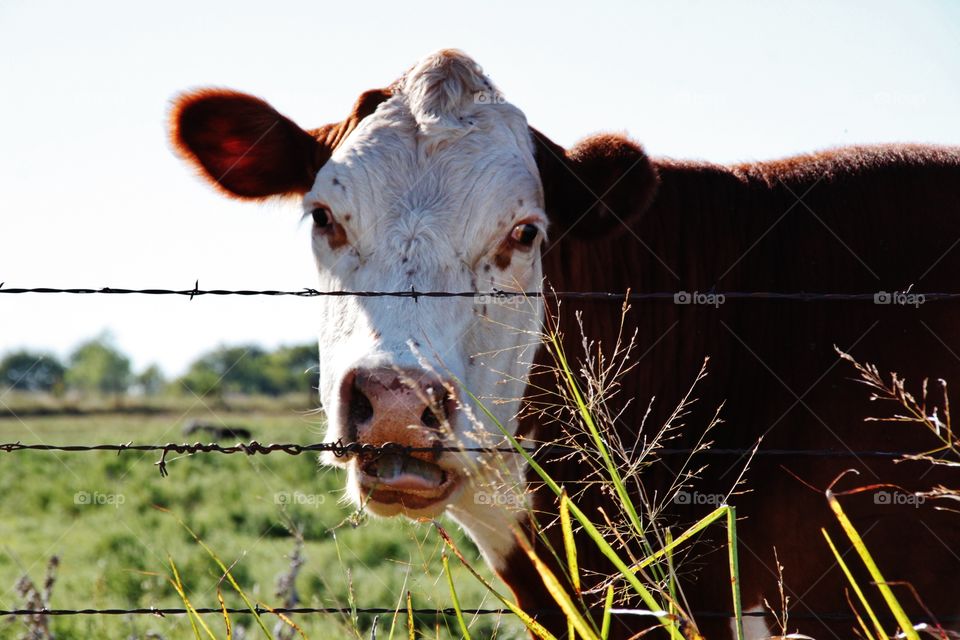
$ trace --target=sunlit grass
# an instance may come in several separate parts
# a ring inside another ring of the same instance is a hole
[[[176,562],[185,596],[196,606],[218,608],[217,589],[224,572],[173,517],[154,508],[158,504],[182,519],[227,566],[245,594],[255,601],[275,606],[282,605],[274,593],[277,576],[287,573],[294,542],[288,523],[297,522],[303,530],[305,563],[296,583],[302,607],[348,607],[352,593],[357,608],[399,606],[402,627],[406,633],[405,609],[397,598],[410,589],[418,608],[437,609],[452,606],[442,567],[443,544],[429,526],[398,519],[371,521],[353,517],[354,507],[340,503],[345,479],[339,471],[318,467],[315,455],[230,456],[210,454],[168,458],[169,477],[161,478],[154,464],[157,456],[135,452],[52,453],[26,451],[0,455],[0,608],[13,609],[22,603],[12,586],[24,573],[40,580],[50,555],[60,554],[60,565],[51,604],[58,608],[183,607],[183,601],[168,578],[171,558]],[[0,441],[61,443],[180,441],[180,415],[108,416],[49,416],[0,420]],[[188,616],[78,616],[47,618],[58,640],[143,637],[153,631],[168,640],[192,635]],[[253,412],[242,419],[259,441],[318,442],[324,426],[313,416],[291,411],[286,413]],[[309,638],[371,637],[373,614],[301,615],[292,618]],[[485,616],[465,618],[476,638],[524,638],[523,626],[511,617]],[[493,599],[459,566],[450,566],[463,608],[494,607]],[[435,639],[438,620],[441,638],[460,638],[457,619],[419,614],[414,617],[417,631]],[[78,492],[123,497],[123,502],[77,504],[74,497]],[[251,614],[233,614],[233,627],[246,626],[248,639],[257,624]],[[480,555],[454,526],[450,532],[473,562]],[[219,639],[225,637],[222,615],[205,614],[204,618]],[[242,599],[228,587],[223,594],[227,607],[244,607]],[[389,638],[390,616],[379,616],[378,638]],[[494,584],[498,581],[482,565],[479,570]],[[270,629],[277,617],[265,614]],[[277,503],[277,495],[287,496],[285,505]]]

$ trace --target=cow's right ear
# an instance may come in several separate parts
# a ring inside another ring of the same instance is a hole
[[[303,194],[311,189],[317,172],[331,154],[318,139],[278,112],[266,102],[248,94],[222,89],[203,89],[182,94],[174,100],[170,123],[170,134],[173,145],[180,155],[214,185],[229,195],[246,199],[260,199],[276,195]]]
[[[565,231],[575,228],[574,237],[589,238],[611,233],[630,225],[647,209],[655,194],[658,183],[656,170],[640,146],[622,135],[602,134],[584,139],[568,150],[552,142],[538,131],[531,128],[537,164],[543,186],[546,212],[552,224]]]

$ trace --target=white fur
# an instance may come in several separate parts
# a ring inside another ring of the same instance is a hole
[[[322,203],[347,232],[348,245],[333,250],[322,232],[314,231],[313,246],[322,290],[443,291],[539,290],[541,282],[540,245],[528,252],[515,251],[507,269],[499,270],[492,257],[517,222],[535,222],[546,233],[542,191],[526,120],[522,112],[507,103],[478,96],[500,95],[466,55],[447,51],[429,56],[414,67],[394,86],[394,93],[350,135],[321,170],[303,203],[307,212]],[[476,447],[502,444],[501,434],[462,390],[476,394],[507,429],[516,430],[515,416],[533,355],[542,316],[542,301],[533,298],[518,305],[476,303],[472,298],[380,298],[320,297],[316,304],[320,351],[320,394],[328,415],[328,442],[343,438],[338,394],[344,375],[357,367],[425,367],[463,383],[458,396],[463,405],[450,442]],[[465,486],[451,498],[450,513],[466,528],[494,567],[513,544],[510,528],[517,511],[477,502],[474,486]],[[476,453],[444,455],[477,479],[488,464]],[[348,482],[356,484],[354,468]],[[356,497],[356,486],[347,488]]]
[[[529,512],[531,505],[524,475],[526,464],[520,456],[509,455],[498,460],[472,480],[470,488],[462,492],[458,499],[449,505],[448,512],[463,528],[475,542],[488,565],[498,571],[504,568],[507,555],[516,545],[515,536],[521,521]]]
[[[757,616],[744,616],[743,621],[744,640],[765,640],[774,637],[766,622],[765,618]],[[755,606],[755,607],[744,609],[744,613],[762,613],[766,610],[761,606]],[[736,624],[735,620],[731,619],[731,631],[735,636],[736,630]]]

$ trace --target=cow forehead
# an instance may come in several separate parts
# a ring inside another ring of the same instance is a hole
[[[437,224],[460,227],[483,218],[508,216],[515,203],[522,200],[530,207],[542,204],[541,188],[525,120],[519,110],[500,105],[469,115],[462,128],[424,134],[403,103],[403,95],[390,99],[400,104],[386,104],[365,120],[337,151],[319,174],[312,196],[331,206],[340,204],[366,224],[382,218],[437,217]]]

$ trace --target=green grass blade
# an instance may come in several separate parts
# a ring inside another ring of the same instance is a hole
[[[303,640],[309,640],[305,633],[290,617],[283,613],[280,613],[270,606],[264,605],[265,608],[271,613],[275,615],[285,624],[297,632]]]
[[[266,638],[272,640],[272,635],[266,627],[257,609],[248,598],[243,590],[233,577],[229,569],[209,547],[198,538],[198,541],[201,545],[214,560],[221,569],[224,575],[233,588],[241,598],[254,617]]]
[[[604,540],[602,535],[582,511],[571,501],[568,505],[570,511],[581,525],[586,533],[597,546],[600,551],[611,561],[623,577],[639,596],[649,610],[657,614],[657,618],[674,640],[684,640],[675,619],[665,614],[665,607],[658,603],[649,590],[645,587],[612,547]],[[493,423],[543,481],[559,498],[563,491],[544,469],[536,462],[530,454],[473,393],[465,391],[481,410]]]
[[[217,592],[216,592],[218,601],[220,605],[225,624],[226,636],[226,640],[232,640],[233,635],[232,632],[232,625],[220,585],[218,584]]]
[[[489,418],[507,440],[511,446],[515,448],[529,466],[537,473],[552,492],[559,497],[563,492],[561,488],[546,472],[536,461],[529,452],[500,422],[472,392],[465,390],[468,395],[476,404],[484,415]]]
[[[211,548],[188,526],[175,514],[167,510],[162,509],[175,517],[180,525],[186,530],[201,547],[214,561],[219,566],[225,577],[253,615],[258,625],[265,636],[268,640],[272,640],[272,635],[265,625],[255,606],[251,602],[234,578],[228,568]]]
[[[683,639],[675,619],[665,613],[664,607],[658,602],[651,593],[640,581],[635,574],[609,544],[589,519],[572,501],[569,506],[571,513],[580,523],[586,533],[598,548],[614,565],[621,575],[640,597],[649,610],[653,612],[672,638],[679,640]]]
[[[845,590],[845,598],[846,596],[848,606],[850,607],[857,622],[866,639],[867,640],[876,640],[874,635],[869,626],[864,620],[859,611],[858,611],[849,597],[849,591]]]
[[[339,544],[339,539],[335,531],[331,534],[337,556],[338,563],[346,578],[347,586],[347,590],[348,606],[350,610],[350,619],[351,627],[355,635],[360,638],[358,617],[351,570],[345,565]],[[390,635],[391,640],[393,635],[393,627],[392,625]]]
[[[607,640],[609,636],[611,621],[611,613],[614,595],[614,590],[612,585],[608,585],[606,593],[605,601],[602,620],[601,633],[601,640]]]
[[[675,604],[678,601],[677,596],[676,583],[674,577],[672,546],[667,551],[666,558],[668,571],[667,580],[668,603],[669,607],[668,612],[674,616],[677,612]],[[673,541],[672,533],[668,527],[665,532],[664,537],[668,547]]]
[[[573,627],[584,640],[600,640],[591,625],[582,615],[568,593],[554,573],[539,557],[530,544],[522,534],[517,534],[516,539],[523,550],[534,565],[545,586],[566,616],[569,626]],[[571,639],[575,636],[568,634]]]
[[[643,568],[647,566],[671,552],[677,547],[687,540],[696,535],[711,524],[727,514],[728,506],[725,505],[717,508],[709,514],[687,529],[679,536],[657,551],[647,556],[640,562],[634,565],[633,570],[635,571]]]
[[[517,605],[501,594],[470,565],[447,533],[438,523],[434,522],[435,527],[444,542],[462,564],[488,591],[521,620],[531,633],[542,640],[558,640],[539,623],[531,617]]]
[[[889,640],[887,635],[866,598],[862,590],[855,580],[851,572],[833,542],[825,528],[820,529],[828,545],[856,595],[875,628],[879,637],[883,640]]]
[[[743,617],[741,596],[737,540],[736,525],[736,510],[734,506],[727,506],[727,539],[733,610],[735,621],[736,636],[737,640],[743,640],[744,636],[743,627]]]
[[[406,593],[407,621],[408,631],[408,640],[415,640],[415,627],[411,593],[408,589]]]
[[[873,634],[870,630],[868,625],[864,621],[862,617],[857,610],[853,609],[853,613],[864,636],[868,640],[876,640]],[[852,607],[852,603],[850,603]]]
[[[169,559],[170,564],[174,578],[171,581],[176,591],[183,602],[188,613],[188,618],[190,621],[196,640],[201,640],[200,628],[202,628],[211,640],[217,640],[212,632],[192,605],[185,593],[179,573],[172,558]]]
[[[560,510],[560,517],[563,537],[570,579],[576,594],[580,594],[581,589],[578,568],[577,553],[569,511],[569,498],[565,492],[561,495]]]
[[[884,578],[855,527],[846,515],[833,492],[829,490],[825,493],[831,508],[877,586],[885,602],[908,640],[919,640],[919,636],[908,617]]]
[[[645,533],[638,514],[623,481],[589,409],[581,393],[575,377],[569,366],[556,333],[552,333],[549,337],[552,344],[555,358],[562,370],[565,382],[576,404],[581,417],[585,424],[603,461],[621,505],[638,535],[645,539]]]
[[[442,556],[442,565],[447,578],[452,601],[455,611],[457,620],[461,630],[462,636],[465,640],[472,640],[464,619],[452,576],[449,566],[448,556],[445,552]]]
[[[388,636],[388,640],[393,640],[394,635],[396,628],[397,622],[400,616],[400,612],[403,599],[403,593],[406,589],[406,586],[408,582],[410,570],[408,566],[407,571],[404,577],[403,587],[400,591],[394,612],[391,618],[391,623]],[[355,631],[359,639],[359,630]]]

